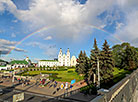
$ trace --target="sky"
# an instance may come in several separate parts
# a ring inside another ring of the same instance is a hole
[[[123,42],[128,42],[132,45],[138,47],[138,28],[137,30],[138,24],[138,0],[0,0],[0,50],[2,54],[0,58],[9,61],[13,59],[20,60],[26,58],[24,57],[29,57],[33,62],[37,62],[38,60],[45,59],[52,59],[57,58],[60,47],[61,49],[62,47],[63,53],[66,53],[68,47],[70,50],[71,56],[75,56],[78,57],[80,50],[85,50],[88,56],[90,55],[90,51],[93,47],[94,38],[98,39],[97,40],[98,46],[101,49],[105,39],[111,47],[116,44],[119,44]]]

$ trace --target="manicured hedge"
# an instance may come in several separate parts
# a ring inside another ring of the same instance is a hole
[[[90,85],[85,86],[80,89],[80,92],[86,94],[97,94],[97,88],[92,84]]]

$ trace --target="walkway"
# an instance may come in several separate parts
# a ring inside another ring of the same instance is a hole
[[[57,92],[57,87],[60,87],[61,82],[60,84],[59,82],[56,88],[53,87],[49,88],[49,87],[50,85],[54,83],[55,82],[52,83],[48,86],[42,87],[38,86],[40,85],[35,85],[35,83],[31,83],[31,84],[26,86],[22,86],[22,84],[16,86],[15,89],[23,90],[24,91],[31,92],[44,95],[50,96],[54,97],[59,96],[67,92],[68,91],[69,92],[73,90],[79,89],[81,87],[86,86],[86,83],[81,84],[79,83],[75,83],[75,84],[72,89],[67,90],[63,89],[61,89],[58,91]],[[13,85],[12,80],[13,79],[4,79],[4,82],[2,83],[0,83],[0,85],[7,86],[8,87],[9,85],[9,87]],[[18,83],[19,82],[15,81],[14,85]]]

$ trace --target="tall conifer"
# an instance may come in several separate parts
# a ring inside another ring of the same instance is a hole
[[[95,80],[96,82],[97,80],[96,81],[97,77],[97,59],[99,56],[99,50],[97,46],[97,42],[95,38],[94,40],[94,43],[92,51],[91,49],[90,60],[90,67],[88,73],[88,82],[91,83]],[[94,76],[95,74],[95,78],[94,80]]]
[[[107,82],[109,80],[113,77],[113,73],[112,75],[114,64],[113,55],[110,48],[109,47],[109,46],[106,40],[105,41],[103,45],[102,52],[101,50],[101,55],[100,59],[102,63],[100,67],[101,73],[100,73],[103,80],[103,81]]]
[[[80,74],[85,74],[86,72],[86,67],[87,57],[85,51],[84,52],[84,53],[81,51],[78,58],[78,62],[77,60],[78,64],[76,66],[76,71]]]

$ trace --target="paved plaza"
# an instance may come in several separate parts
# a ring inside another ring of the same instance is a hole
[[[12,102],[13,98],[13,95],[19,93],[24,92],[25,96],[25,100],[21,102],[88,102],[92,99],[96,97],[96,95],[84,95],[82,92],[81,94],[78,90],[77,92],[72,94],[71,91],[73,91],[78,89],[82,87],[88,85],[83,81],[82,81],[74,83],[72,88],[66,89],[62,89],[60,88],[61,84],[64,84],[65,87],[65,82],[57,82],[56,88],[55,86],[54,88],[55,81],[50,80],[45,82],[46,83],[50,83],[45,86],[41,85],[41,83],[39,82],[29,82],[29,85],[23,85],[21,81],[20,84],[18,80],[14,80],[14,83],[12,82],[12,78],[0,78],[3,82],[4,83],[0,83],[0,88],[4,89],[4,92],[6,92],[2,95],[0,95],[0,102],[4,102],[2,101],[8,102]],[[66,94],[69,93],[68,96],[67,95],[65,99],[64,96]],[[69,83],[68,83],[69,85],[71,84]],[[60,96],[60,100],[59,98]],[[57,99],[58,97],[58,101]]]
[[[54,97],[58,96],[63,94],[77,89],[86,85],[86,83],[82,84],[82,85],[78,83],[74,84],[74,85],[73,87],[68,89],[69,90],[64,89],[60,89],[61,82],[57,82],[57,85],[54,89],[54,82],[49,83],[48,85],[43,87],[40,85],[32,82],[28,85],[23,86],[22,84],[17,84],[20,82],[16,81],[13,83],[12,82],[12,78],[5,78],[7,79],[3,79],[3,83],[0,83],[0,85],[4,86],[8,86],[6,87],[10,86],[15,85],[15,89],[21,90],[24,91],[32,92],[34,93],[41,94]]]

